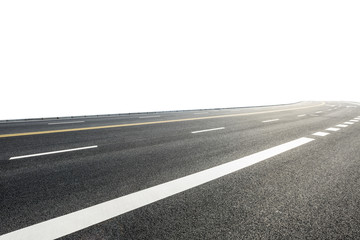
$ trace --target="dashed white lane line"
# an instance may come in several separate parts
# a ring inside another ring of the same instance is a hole
[[[206,114],[209,112],[197,112],[199,113],[194,113],[195,115]]]
[[[267,120],[261,121],[264,123],[277,121],[280,119],[269,119],[271,120]]]
[[[220,127],[218,128],[208,129],[196,131],[190,132],[193,133],[200,133],[204,132],[213,131],[225,129],[225,127]]]
[[[314,112],[317,113],[322,113],[322,111],[316,111],[318,112]]]
[[[355,123],[351,122],[344,122],[344,124],[350,124],[351,125]]]
[[[332,131],[339,131],[341,129],[339,128],[328,128],[325,130]]]
[[[312,135],[317,136],[325,136],[330,134],[326,132],[315,132],[317,133],[313,133]]]
[[[143,118],[153,118],[160,117],[160,115],[155,115],[151,116],[146,116],[138,117],[142,119]]]
[[[359,120],[349,120],[352,122],[359,122]]]
[[[90,146],[77,148],[63,150],[48,152],[34,154],[19,156],[12,157],[8,160],[20,159],[23,158],[27,158],[31,157],[47,155],[61,153],[75,151],[83,150],[87,149],[96,148],[99,146],[95,145],[94,146]]]
[[[56,239],[91,226],[112,218],[116,217],[125,213],[174,195],[230,174],[257,163],[298,147],[314,140],[315,139],[303,137],[253,154],[227,163],[180,178],[161,184],[136,192],[71,213],[55,218],[21,229],[0,236],[0,240],[21,239],[35,240]]]
[[[48,123],[48,125],[52,125],[65,124],[81,123],[86,122],[84,121],[72,121],[70,122],[56,122]]]
[[[303,117],[307,115],[305,114],[300,114],[302,115],[298,115],[298,117]]]
[[[335,126],[339,127],[343,127],[341,128],[347,127],[349,127],[347,126],[349,125],[339,124]]]

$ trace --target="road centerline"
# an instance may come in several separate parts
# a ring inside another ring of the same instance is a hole
[[[196,134],[194,133],[199,133],[213,131],[225,129],[225,127],[219,127],[219,128],[205,129],[206,130],[193,131],[190,133]]]
[[[272,122],[281,120],[279,119],[269,119],[271,120],[267,120],[261,121],[264,123]]]
[[[340,129],[341,128],[337,128],[329,127],[331,128],[327,128],[326,130],[331,131],[339,131]]]
[[[329,133],[325,132],[315,132],[317,133],[313,133],[312,135],[317,136],[323,136],[321,137],[329,135]]]
[[[25,155],[12,157],[8,160],[13,160],[17,159],[33,157],[38,156],[48,155],[60,153],[75,151],[83,150],[88,149],[95,148],[99,147],[96,145],[92,145],[94,146],[90,146],[84,147],[76,148],[61,150],[48,152]]]

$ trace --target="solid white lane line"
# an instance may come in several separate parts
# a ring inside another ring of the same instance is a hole
[[[52,125],[63,124],[67,124],[78,123],[82,123],[86,121],[72,121],[70,122],[56,122],[48,123],[48,125]]]
[[[152,116],[143,116],[138,118],[151,118],[160,117],[160,115],[154,115]]]
[[[60,153],[74,151],[84,150],[87,149],[96,148],[99,146],[95,145],[94,146],[90,146],[77,148],[63,150],[48,152],[34,154],[19,156],[11,157],[9,160],[19,159],[24,158],[26,158],[38,156],[47,155]]]
[[[227,163],[180,178],[161,184],[127,195],[105,202],[68,214],[55,218],[0,236],[0,240],[19,239],[37,240],[50,239],[56,239],[99,223],[152,203],[198,186],[222,177],[262,161],[310,142],[315,139],[303,137],[253,154]]]
[[[315,132],[317,133],[313,133],[312,135],[319,136],[325,136],[330,134],[326,132]]]
[[[351,125],[355,123],[351,122],[344,122],[344,124],[350,124]]]
[[[348,125],[340,124],[336,125],[338,127],[344,127],[342,128],[347,127],[348,127]]]
[[[199,112],[197,113],[193,113],[196,115],[205,114],[209,112]]]
[[[317,113],[322,113],[322,111],[316,111],[318,112],[314,112]]]
[[[218,130],[225,129],[225,127],[222,127],[218,128],[208,129],[196,131],[190,132],[193,133],[198,133],[212,131]]]
[[[332,131],[339,131],[341,129],[339,128],[328,128],[325,130]]]
[[[349,120],[352,122],[359,122],[359,120]]]
[[[264,123],[277,121],[280,119],[269,119],[271,120],[267,120],[261,121]]]
[[[302,115],[298,115],[298,117],[303,117],[307,115],[305,114],[300,114]]]

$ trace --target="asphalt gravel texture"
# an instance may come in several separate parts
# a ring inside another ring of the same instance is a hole
[[[326,102],[320,106],[295,110],[290,109],[319,105],[321,102],[302,102],[296,104],[268,107],[157,113],[142,114],[150,118],[142,118],[138,115],[86,119],[78,118],[82,123],[51,125],[47,124],[58,120],[0,123],[0,134],[17,133],[111,125],[118,124],[162,121],[242,113],[255,113],[259,114],[133,126],[80,131],[0,138],[0,235],[132,193],[194,173],[303,137],[313,137],[314,141],[223,177],[68,235],[60,239],[360,239],[360,121],[334,132],[324,130],[360,116],[360,105],[344,102]],[[11,160],[10,157],[88,146],[99,146],[93,149]],[[220,127],[225,129],[194,134],[190,132]],[[331,133],[323,137],[311,135],[319,131]],[[272,122],[262,122],[270,119],[280,119]]]

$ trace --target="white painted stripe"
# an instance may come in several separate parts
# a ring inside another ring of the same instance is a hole
[[[348,125],[340,124],[336,125],[338,127],[344,127],[342,128],[347,127],[348,127]]]
[[[307,115],[305,114],[300,114],[302,115],[298,115],[298,117],[303,117]]]
[[[352,122],[359,122],[359,120],[349,120]]]
[[[344,124],[348,124],[351,125],[355,123],[351,122],[344,122]]]
[[[312,135],[317,136],[325,136],[329,134],[330,133],[324,132],[315,132],[317,133],[313,133]]]
[[[317,113],[322,113],[322,111],[316,111],[318,112],[314,112]]]
[[[277,121],[280,119],[272,119],[270,120],[261,121],[264,123]]]
[[[78,123],[82,123],[86,121],[73,121],[71,122],[56,122],[48,123],[48,125],[52,125],[63,124],[67,124]]]
[[[310,142],[315,139],[303,137],[268,149],[212,168],[202,171],[177,179],[158,185],[105,202],[68,214],[52,219],[0,236],[0,240],[15,240],[22,239],[33,240],[56,239],[91,226],[133,210],[147,205],[179,193],[222,177],[262,161]]]
[[[218,130],[225,129],[225,127],[222,127],[218,128],[208,129],[196,131],[190,132],[193,133],[198,133],[212,131]]]
[[[357,117],[353,119],[360,120],[360,117]]]
[[[341,129],[339,128],[328,128],[325,130],[332,131],[339,131]]]
[[[160,115],[155,115],[153,116],[143,116],[138,118],[153,118],[160,117]]]
[[[27,158],[31,157],[47,155],[60,153],[74,151],[84,150],[87,149],[96,148],[99,146],[95,145],[94,146],[90,146],[77,148],[63,150],[48,152],[34,154],[19,156],[12,157],[8,160],[20,159],[23,158]]]
[[[207,112],[199,112],[197,113],[193,113],[196,115],[209,113]]]

